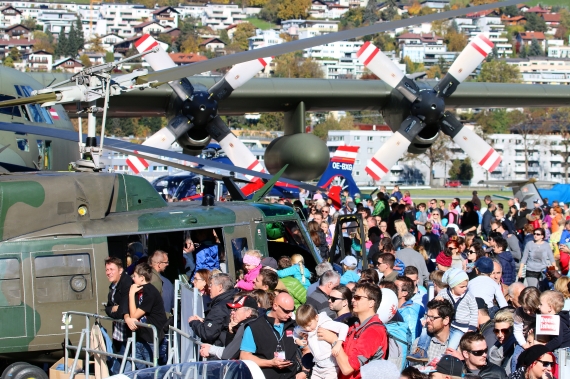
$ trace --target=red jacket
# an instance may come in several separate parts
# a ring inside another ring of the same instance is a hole
[[[347,354],[349,363],[355,371],[350,375],[339,374],[339,379],[361,379],[360,367],[368,362],[371,358],[378,359],[384,358],[387,351],[388,345],[386,329],[378,317],[378,315],[375,315],[361,325],[358,323],[351,327],[343,344],[343,351]],[[364,358],[364,361],[360,361]]]

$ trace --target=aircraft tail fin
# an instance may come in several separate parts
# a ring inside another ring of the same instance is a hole
[[[340,177],[344,178],[344,185],[341,191],[345,189],[349,191],[351,197],[360,192],[352,176],[352,172],[360,146],[339,146],[331,158],[331,159],[327,168],[321,177],[317,185],[318,187],[325,188],[329,187],[335,177],[341,176]]]

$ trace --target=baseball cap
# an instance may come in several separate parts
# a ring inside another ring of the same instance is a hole
[[[247,307],[255,309],[259,308],[258,307],[257,301],[252,297],[248,296],[241,296],[238,300],[232,303],[227,303],[228,308],[237,309],[244,307]]]
[[[447,375],[458,377],[463,377],[463,365],[462,361],[457,358],[450,355],[443,355],[439,361],[436,366],[436,372]]]
[[[351,256],[345,256],[345,257],[340,263],[345,265],[349,267],[354,267],[357,265],[357,261],[355,257]]]
[[[276,270],[278,269],[278,265],[276,260],[274,258],[270,257],[266,257],[262,259],[261,262],[262,267],[268,267],[273,269]]]
[[[481,297],[476,297],[476,301],[477,303],[478,309],[487,309],[488,311],[488,307],[484,299],[480,298]]]
[[[493,272],[494,266],[493,262],[490,258],[486,257],[482,257],[475,262],[475,267],[482,273],[489,274]]]

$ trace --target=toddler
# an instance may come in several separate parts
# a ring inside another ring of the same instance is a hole
[[[237,282],[235,287],[245,291],[252,291],[254,287],[255,280],[259,274],[262,267],[261,262],[262,254],[257,250],[249,250],[244,253],[243,261],[245,272],[246,272],[242,279]]]
[[[298,325],[294,331],[294,342],[300,346],[308,346],[313,356],[314,365],[311,379],[337,379],[339,371],[338,365],[334,357],[342,350],[342,343],[346,338],[348,331],[348,325],[340,322],[335,322],[324,312],[318,314],[314,307],[308,304],[304,304],[299,307],[296,312],[296,321]],[[332,347],[327,341],[319,341],[317,335],[318,328],[323,328],[338,333],[338,340]],[[307,335],[306,339],[303,338],[303,334]]]
[[[287,268],[283,269],[277,271],[278,277],[281,278],[285,277],[292,276],[296,279],[307,289],[311,284],[309,280],[311,276],[311,272],[304,267],[304,261],[303,257],[299,254],[294,254],[291,259],[292,266]]]
[[[560,319],[559,335],[553,337],[546,345],[549,351],[553,351],[556,349],[570,347],[570,325],[569,312],[562,310],[564,306],[564,297],[562,293],[555,291],[550,290],[543,292],[540,296],[540,314],[559,315]]]
[[[534,327],[536,320],[536,315],[540,310],[540,291],[535,287],[531,286],[522,290],[519,296],[519,301],[520,307],[515,310],[514,315],[513,333],[517,342],[511,361],[511,372],[516,371],[516,363],[520,354],[526,349],[531,346],[527,341],[530,332]]]
[[[451,268],[443,274],[442,281],[448,285],[448,288],[439,292],[438,297],[448,300],[453,306],[455,310],[455,316],[451,323],[450,334],[448,348],[457,349],[461,338],[466,331],[476,331],[478,327],[478,307],[475,297],[467,290],[468,280],[467,272],[457,268]]]

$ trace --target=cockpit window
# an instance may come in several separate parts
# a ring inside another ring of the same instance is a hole
[[[53,124],[53,121],[47,110],[43,108],[38,104],[30,104],[22,107],[28,110],[28,114],[30,118],[30,121],[35,122],[42,123]],[[33,90],[30,86],[19,85],[15,85],[16,93],[21,97],[30,97]]]
[[[21,117],[20,107],[7,107],[5,108],[0,108],[0,114],[5,114],[17,117]],[[12,96],[4,95],[0,94],[0,101],[11,100],[15,99],[16,98]]]

